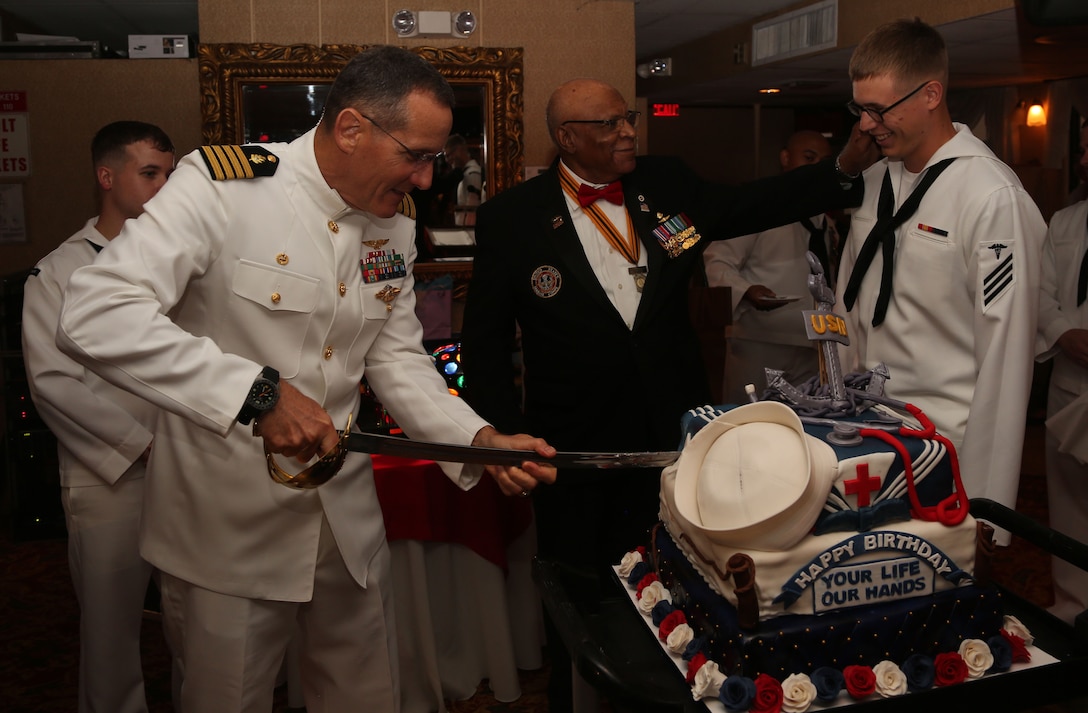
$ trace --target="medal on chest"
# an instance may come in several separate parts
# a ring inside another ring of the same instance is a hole
[[[670,257],[674,258],[700,241],[701,236],[684,213],[674,216],[669,216],[657,213],[659,225],[653,231],[656,238]]]
[[[368,252],[364,258],[360,260],[360,265],[363,281],[368,284],[396,278],[406,277],[406,267],[403,254],[398,253],[392,249],[388,250],[375,250]]]

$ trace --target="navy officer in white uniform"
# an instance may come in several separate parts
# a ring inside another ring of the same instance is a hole
[[[163,608],[168,638],[182,668],[182,713],[271,710],[274,681],[291,634],[298,625],[303,693],[309,711],[399,710],[389,554],[369,456],[350,453],[341,471],[317,489],[291,489],[270,479],[264,452],[278,454],[278,467],[330,452],[338,445],[338,431],[359,406],[359,382],[364,375],[407,434],[419,439],[525,449],[538,462],[555,453],[541,438],[501,435],[449,391],[421,344],[422,328],[415,316],[411,269],[415,253],[408,192],[430,186],[433,162],[451,130],[453,94],[443,77],[427,62],[407,50],[377,46],[356,56],[334,81],[319,125],[290,144],[203,148],[183,158],[169,184],[122,233],[100,261],[73,274],[57,334],[58,346],[100,375],[164,409],[156,425],[140,542],[143,556],[162,571]],[[520,467],[487,468],[505,494],[515,495],[554,480],[554,468],[527,462]],[[447,475],[465,489],[480,477],[479,468],[442,464]]]

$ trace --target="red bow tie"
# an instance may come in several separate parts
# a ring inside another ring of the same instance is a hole
[[[578,191],[578,201],[581,207],[585,208],[599,199],[605,199],[616,205],[622,205],[623,201],[623,190],[620,181],[614,181],[601,188],[595,188],[585,184],[581,184]]]

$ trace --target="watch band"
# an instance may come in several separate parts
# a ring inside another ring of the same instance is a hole
[[[280,372],[270,367],[266,366],[261,369],[261,375],[254,380],[254,385],[250,386],[249,391],[246,395],[246,401],[238,412],[236,420],[244,426],[249,426],[250,422],[272,408],[280,398],[279,392],[280,388]],[[263,384],[271,384],[276,393],[270,404],[261,405],[255,401],[257,391]]]

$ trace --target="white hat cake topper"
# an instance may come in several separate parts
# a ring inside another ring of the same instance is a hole
[[[707,424],[686,444],[676,465],[675,497],[678,514],[713,542],[723,545],[760,550],[788,549],[809,533],[827,498],[837,473],[837,459],[829,445],[806,434],[797,414],[786,404],[767,401],[740,406],[722,414]]]

